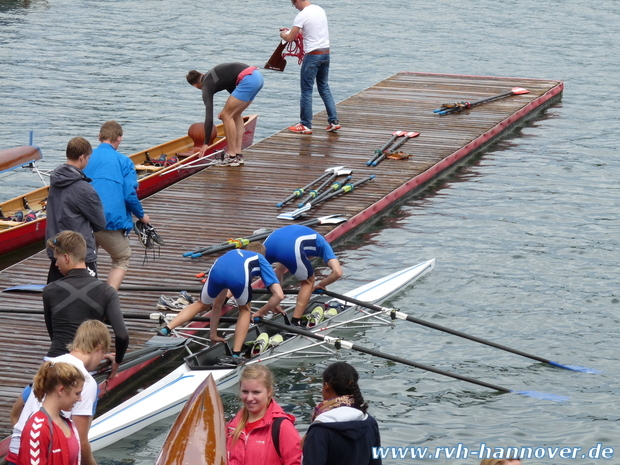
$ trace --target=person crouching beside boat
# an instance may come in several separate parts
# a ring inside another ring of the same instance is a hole
[[[252,277],[260,276],[265,286],[272,294],[266,304],[256,313],[254,317],[263,317],[269,312],[276,309],[284,297],[280,284],[271,266],[264,256],[264,246],[259,243],[253,243],[248,246],[247,250],[237,249],[228,252],[216,260],[209,272],[207,280],[202,289],[200,300],[186,307],[166,326],[161,329],[158,334],[165,336],[169,335],[174,328],[189,321],[200,312],[207,311],[211,305],[210,338],[211,342],[225,342],[217,333],[221,310],[228,297],[228,292],[231,292],[239,307],[239,315],[235,328],[235,335],[233,349],[233,356],[228,361],[235,364],[241,363],[241,353],[249,327],[251,315],[252,287]]]
[[[229,465],[299,465],[301,458],[300,437],[294,425],[295,417],[284,412],[273,398],[274,385],[272,372],[265,366],[254,364],[246,367],[240,376],[240,396],[243,407],[229,423],[227,427],[227,448]]]
[[[264,242],[266,252],[265,256],[270,263],[276,263],[275,274],[281,282],[287,269],[300,283],[300,287],[295,308],[291,322],[294,325],[300,325],[301,319],[310,299],[312,292],[318,289],[324,289],[343,275],[341,265],[328,242],[323,236],[307,226],[295,225],[289,225],[274,231]],[[332,272],[318,283],[315,283],[315,277],[314,270],[310,261],[311,257],[321,257]]]
[[[344,362],[336,362],[326,368],[323,374],[322,396],[324,400],[316,407],[312,416],[312,422],[303,441],[303,465],[381,465],[381,459],[372,457],[372,447],[380,447],[380,436],[377,422],[367,412],[367,404],[363,398],[358,385],[359,376],[355,368]]]
[[[68,363],[45,362],[39,369],[34,379],[33,388],[34,395],[42,404],[41,408],[31,416],[26,423],[22,432],[17,460],[17,465],[31,465],[35,463],[49,465],[80,465],[80,443],[77,429],[71,420],[62,415],[62,411],[71,411],[76,403],[81,400],[81,393],[86,379],[78,368]]]

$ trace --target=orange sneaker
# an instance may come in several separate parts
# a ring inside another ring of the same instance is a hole
[[[328,123],[330,124],[326,127],[326,131],[329,132],[335,132],[340,129],[341,129],[339,122],[336,122],[332,123]]]
[[[301,123],[297,123],[299,124],[290,127],[287,129],[291,132],[301,134],[312,134],[312,130],[304,125],[301,124]]]

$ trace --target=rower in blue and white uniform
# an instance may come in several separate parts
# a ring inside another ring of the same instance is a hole
[[[222,307],[226,301],[229,290],[236,300],[239,307],[239,316],[235,328],[235,336],[233,350],[233,357],[238,357],[242,350],[250,323],[250,318],[252,294],[252,277],[259,276],[272,295],[268,301],[254,316],[259,317],[265,316],[269,311],[276,309],[284,296],[281,286],[273,269],[262,253],[265,249],[261,243],[253,243],[245,250],[238,249],[230,251],[215,261],[211,269],[202,290],[200,300],[186,307],[166,326],[160,331],[160,335],[169,335],[172,329],[191,320],[197,314],[208,310],[212,306],[210,329],[210,339],[214,342],[221,342],[225,340],[217,335],[217,329]]]
[[[268,237],[264,243],[266,250],[265,258],[271,263],[277,263],[274,271],[280,282],[287,270],[300,282],[301,287],[299,292],[293,317],[291,323],[298,326],[313,291],[317,289],[324,289],[342,276],[342,268],[330,245],[324,237],[309,227],[298,225],[291,225],[276,230]],[[314,270],[310,261],[314,257],[321,257],[327,266],[331,269],[331,274],[316,284]]]

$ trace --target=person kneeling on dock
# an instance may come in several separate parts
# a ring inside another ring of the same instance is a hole
[[[277,263],[275,271],[277,277],[281,282],[285,271],[290,271],[293,276],[300,281],[301,287],[298,294],[296,305],[291,323],[295,325],[299,325],[303,314],[307,306],[313,291],[319,289],[323,289],[340,278],[343,274],[341,266],[330,245],[322,235],[308,227],[299,225],[289,225],[274,231],[264,242],[266,252],[265,256],[270,263]],[[309,258],[320,256],[332,271],[326,278],[315,284],[315,273]]]
[[[270,311],[275,310],[284,297],[283,291],[277,278],[269,263],[263,255],[264,251],[262,244],[254,243],[249,246],[247,250],[236,249],[228,252],[217,260],[210,270],[207,280],[202,289],[200,300],[186,307],[166,326],[160,330],[159,335],[168,336],[172,330],[180,325],[189,321],[200,312],[207,311],[212,306],[210,326],[210,338],[212,342],[224,342],[224,338],[218,337],[217,330],[222,308],[227,299],[229,290],[236,300],[239,307],[239,315],[235,328],[235,334],[233,350],[233,357],[241,361],[240,356],[250,323],[252,293],[251,280],[252,276],[260,276],[265,286],[272,294],[269,300],[254,316],[263,317]]]

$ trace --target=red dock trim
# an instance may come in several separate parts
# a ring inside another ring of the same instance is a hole
[[[515,113],[455,152],[445,158],[427,170],[411,179],[378,201],[351,218],[345,223],[337,227],[324,236],[330,243],[344,235],[383,210],[391,206],[399,199],[440,175],[444,171],[464,158],[470,155],[500,136],[500,134],[531,114],[537,109],[562,92],[564,88],[563,82],[559,82],[559,84]]]

